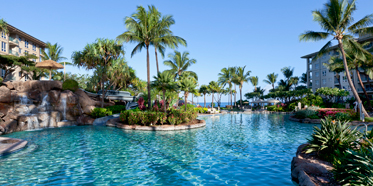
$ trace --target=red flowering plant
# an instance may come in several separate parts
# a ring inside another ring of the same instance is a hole
[[[147,114],[148,122],[154,125],[156,125],[157,122],[159,118],[157,112],[148,112]]]
[[[128,119],[128,124],[133,125],[137,124],[139,122],[140,118],[139,119],[139,114],[141,114],[141,112],[131,112],[130,114],[129,112]]]
[[[140,97],[138,101],[137,100],[138,106],[138,108],[143,111],[144,110],[146,109],[145,104],[144,106],[145,100],[142,98],[144,97]]]
[[[159,123],[163,125],[167,120],[167,114],[162,112],[158,112]]]
[[[351,115],[352,116],[356,115],[355,114],[353,110],[351,109],[347,109],[331,108],[323,108],[318,110],[318,115],[323,118],[330,116],[330,117],[335,118],[335,115],[339,113],[347,113]]]
[[[171,125],[175,125],[176,121],[176,116],[175,118],[173,114],[170,114],[167,119],[168,121]]]

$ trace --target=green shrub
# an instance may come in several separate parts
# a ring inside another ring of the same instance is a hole
[[[165,122],[166,124],[167,118],[167,114],[163,112],[158,112],[159,123],[163,125]]]
[[[151,124],[156,125],[158,121],[159,117],[158,119],[158,115],[157,112],[147,112],[148,122]]]
[[[342,185],[365,185],[363,186],[373,185],[373,147],[371,143],[369,147],[364,147],[356,151],[350,150],[339,152],[339,158],[333,163],[334,167],[333,172],[335,179]]]
[[[295,118],[300,119],[310,118],[310,116],[311,116],[315,117],[313,116],[317,115],[317,111],[315,111],[310,109],[306,109],[304,110],[300,110],[296,112],[295,113]]]
[[[177,118],[172,114],[170,114],[167,119],[167,120],[171,125],[175,125],[176,124],[176,120]]]
[[[321,129],[316,126],[314,127],[314,131],[310,139],[308,140],[309,144],[306,148],[305,153],[317,152],[320,158],[329,162],[333,162],[337,156],[337,151],[342,152],[347,151],[345,150],[350,149],[354,146],[354,142],[358,139],[360,133],[355,129],[351,129],[347,123],[348,122],[343,122],[339,121],[335,122],[330,119],[321,120]]]
[[[79,89],[79,85],[78,82],[72,79],[68,79],[64,81],[62,85],[62,89],[65,90],[69,90],[74,92]]]
[[[3,81],[3,78],[1,76],[0,79],[0,85]]]
[[[311,115],[309,116],[308,117],[308,118],[313,119],[320,119],[320,117],[316,115]]]
[[[130,112],[134,112],[131,110],[127,110],[125,111],[121,111],[120,116],[120,121],[124,123],[128,123],[128,119],[129,115]]]
[[[352,119],[350,114],[348,113],[338,112],[340,113],[335,114],[335,119],[341,121],[350,121]]]
[[[106,109],[107,108],[99,108],[97,107],[93,109],[91,113],[91,116],[94,118],[99,118],[107,116],[112,115],[112,112],[111,111]]]
[[[186,108],[187,106],[187,111],[193,111],[195,107],[195,106],[191,104],[187,104]],[[184,110],[185,112],[185,104],[181,106],[180,105],[180,109]]]
[[[140,120],[141,112],[129,112],[128,117],[128,124],[131,125],[136,125]]]
[[[373,122],[373,117],[365,117],[365,121],[368,122]]]
[[[112,106],[109,106],[105,108],[111,111],[112,111],[113,114],[122,113],[120,112],[126,110],[126,106],[124,105],[116,105]]]
[[[206,108],[201,107],[198,107],[194,108],[194,111],[198,113],[205,113],[209,110]]]

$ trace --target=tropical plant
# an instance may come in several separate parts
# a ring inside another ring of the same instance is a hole
[[[34,59],[37,57],[33,55],[28,55],[17,57],[18,56],[8,55],[0,55],[0,69],[3,69],[5,73],[2,74],[4,80],[7,80],[7,77],[13,73],[18,68],[20,68],[21,71],[20,72],[25,75],[29,74],[30,71],[31,73],[31,67],[35,67],[35,63],[29,59]]]
[[[116,41],[107,39],[97,39],[94,43],[86,45],[82,51],[75,51],[72,56],[72,59],[75,65],[86,68],[87,70],[91,69],[95,69],[101,79],[100,80],[100,84],[102,92],[101,107],[105,106],[104,105],[104,100],[106,92],[108,89],[122,80],[117,78],[118,73],[121,73],[121,69],[124,65],[124,52],[122,49],[122,45],[118,44]],[[106,82],[110,82],[110,84],[105,86]]]
[[[171,72],[170,73],[174,74],[175,79],[178,77],[182,76],[185,73],[189,75],[195,77],[193,78],[198,79],[198,77],[196,73],[192,71],[187,71],[187,70],[191,65],[196,63],[196,60],[194,59],[190,59],[189,56],[189,52],[183,52],[182,54],[178,51],[174,51],[174,54],[170,54],[167,56],[171,59],[169,60],[164,61],[164,65],[171,67],[171,69],[165,71]]]
[[[327,39],[330,35],[333,39],[329,41],[321,48],[316,57],[317,58],[323,55],[331,50],[332,42],[334,39],[338,41],[338,47],[342,54],[343,63],[345,71],[349,72],[348,67],[344,45],[348,45],[350,47],[354,49],[354,51],[361,54],[362,48],[358,45],[356,40],[354,39],[353,35],[364,34],[369,34],[373,33],[372,27],[367,27],[373,23],[373,14],[365,16],[360,20],[355,23],[352,23],[353,19],[352,15],[356,10],[356,0],[329,0],[325,5],[324,10],[316,10],[312,12],[314,21],[318,22],[324,31],[324,32],[307,31],[299,37],[300,41],[317,41]],[[352,91],[355,98],[358,102],[362,102],[351,79],[350,73],[347,73],[346,72],[347,79]],[[366,117],[370,117],[368,114],[363,106],[363,112]]]
[[[235,69],[231,67],[228,68],[224,68],[220,71],[222,72],[217,75],[219,76],[218,83],[223,85],[223,86],[227,85],[229,86],[229,90],[231,99],[231,105],[233,105],[232,94],[233,77],[235,73]]]
[[[308,83],[307,78],[307,74],[306,73],[302,73],[302,75],[298,78],[300,79],[300,83],[306,84],[307,86],[307,81]]]
[[[175,90],[177,87],[172,74],[166,71],[161,72],[163,73],[158,73],[157,76],[154,76],[154,80],[155,79],[152,83],[152,87],[154,87],[163,92],[163,99],[164,103],[166,103],[166,91],[169,90]],[[166,104],[165,104],[163,110],[164,108],[164,112],[166,112]]]
[[[79,85],[78,82],[72,79],[68,79],[64,81],[62,85],[62,89],[65,90],[69,90],[74,92],[79,89]]]
[[[152,7],[150,6],[148,7],[149,11],[148,11],[142,6],[137,6],[137,12],[132,14],[131,17],[125,17],[125,23],[127,31],[116,37],[121,42],[126,42],[137,43],[136,47],[131,51],[131,57],[136,53],[141,51],[144,48],[146,48],[147,54],[147,77],[148,101],[148,109],[151,109],[151,98],[150,75],[149,52],[149,47],[155,39],[159,37],[156,32],[159,19],[159,15],[152,13]]]
[[[43,54],[41,57],[43,61],[46,60],[52,60],[61,64],[64,66],[64,79],[66,79],[65,73],[66,74],[65,70],[65,66],[68,65],[72,65],[72,63],[64,61],[65,62],[60,62],[63,60],[67,60],[67,58],[62,56],[63,51],[63,47],[61,47],[58,43],[52,44],[49,42],[47,42],[45,48],[48,49],[47,52],[43,49],[41,49],[41,53]]]
[[[112,115],[112,112],[111,111],[106,109],[107,108],[94,108],[93,110],[92,108],[91,115],[94,118],[99,118],[107,116]]]
[[[189,93],[194,92],[197,85],[196,84],[193,77],[190,77],[182,76],[182,79],[180,79],[179,84],[180,90],[183,91],[184,91],[184,101],[185,105],[187,105],[187,100]],[[185,111],[187,111],[187,107],[185,106]]]
[[[234,82],[239,85],[240,93],[240,108],[242,108],[242,89],[243,83],[247,83],[251,79],[250,76],[251,71],[249,71],[245,72],[245,67],[246,67],[245,65],[242,69],[242,67],[238,67],[236,73],[235,73],[233,82]]]
[[[209,92],[209,87],[206,85],[201,85],[199,89],[199,93],[204,95],[204,107],[206,107],[206,94],[210,93]]]
[[[0,19],[0,31],[6,34],[10,33],[9,32],[7,27],[7,23],[4,19]]]
[[[208,89],[210,92],[212,96],[212,100],[211,107],[214,107],[214,94],[218,92],[219,88],[219,84],[215,81],[211,81],[210,83],[209,81]]]
[[[265,83],[272,85],[272,86],[273,91],[275,87],[274,86],[275,82],[276,83],[278,76],[278,74],[272,73],[267,75],[267,79],[263,80]]]
[[[321,129],[316,126],[314,127],[314,131],[310,139],[308,140],[309,144],[306,148],[305,152],[307,153],[316,152],[320,158],[329,162],[333,162],[337,155],[336,151],[343,152],[352,148],[355,142],[358,138],[360,133],[356,129],[352,129],[348,124],[348,122],[334,121],[330,119],[326,118],[325,120],[321,120]]]
[[[151,45],[153,45],[155,49],[155,55],[156,61],[157,73],[159,73],[158,56],[158,50],[163,58],[164,57],[164,53],[165,47],[169,47],[173,49],[177,48],[179,43],[180,44],[184,46],[188,46],[187,45],[186,41],[182,38],[178,36],[174,36],[170,28],[174,23],[175,25],[175,21],[171,15],[162,16],[161,14],[156,7],[152,5],[150,6],[149,7],[149,11],[154,17],[154,22],[155,20],[156,24],[154,27],[154,38],[151,42]]]

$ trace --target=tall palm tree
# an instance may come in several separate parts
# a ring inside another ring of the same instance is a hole
[[[174,36],[170,28],[171,25],[175,24],[175,20],[173,19],[172,15],[167,15],[162,17],[161,13],[158,10],[155,6],[150,6],[149,8],[150,14],[154,15],[157,22],[154,31],[155,38],[152,40],[151,45],[153,45],[155,49],[155,56],[156,60],[157,72],[159,72],[158,57],[158,50],[163,58],[164,56],[164,52],[166,47],[169,47],[173,49],[177,48],[179,43],[180,44],[184,46],[188,46],[187,45],[186,41],[182,38],[178,36]]]
[[[254,91],[256,91],[258,84],[259,80],[258,76],[253,76],[249,78],[249,80],[252,84],[254,87]]]
[[[195,92],[195,89],[197,85],[196,85],[193,77],[183,76],[182,75],[181,81],[180,79],[179,84],[180,90],[184,91],[184,99],[185,99],[184,103],[185,107],[185,112],[187,109],[187,100],[189,93],[194,92]]]
[[[307,74],[305,73],[301,73],[303,74],[299,77],[300,79],[300,83],[307,84]]]
[[[251,71],[249,71],[245,72],[245,67],[246,67],[245,65],[242,69],[242,67],[238,67],[237,70],[236,75],[235,73],[234,80],[232,81],[237,82],[235,83],[239,85],[240,93],[240,108],[242,108],[242,89],[243,83],[247,83],[249,81],[250,77],[250,75]]]
[[[214,95],[219,89],[219,84],[215,81],[211,81],[208,86],[209,89],[212,96],[212,101],[211,106],[213,109],[214,105]]]
[[[289,82],[291,77],[293,76],[294,68],[289,67],[285,67],[281,69],[282,72],[286,79],[286,81],[287,81]]]
[[[164,65],[171,67],[171,69],[165,71],[168,71],[173,74],[174,74],[175,79],[178,77],[182,76],[185,73],[189,75],[195,77],[193,78],[198,79],[198,77],[196,73],[192,71],[187,71],[187,70],[191,65],[196,63],[196,60],[194,59],[190,59],[189,56],[189,52],[183,52],[183,54],[182,54],[178,51],[174,51],[174,54],[170,54],[167,56],[171,59],[169,60],[164,61]]]
[[[222,72],[217,75],[219,76],[218,83],[224,85],[222,86],[228,85],[229,87],[229,91],[231,98],[231,105],[233,104],[232,101],[232,90],[233,80],[233,76],[235,73],[234,68],[228,67],[230,68],[224,68],[220,71]]]
[[[66,75],[65,66],[68,65],[72,65],[72,63],[68,62],[61,62],[62,60],[66,60],[67,58],[62,56],[63,51],[63,47],[58,44],[59,43],[52,44],[49,42],[47,42],[46,45],[47,52],[43,49],[41,49],[41,51],[43,55],[41,57],[43,61],[48,60],[52,60],[64,65],[64,80],[65,78],[65,73]]]
[[[199,89],[199,93],[204,95],[204,107],[206,107],[206,94],[210,93],[209,92],[209,87],[205,85],[201,85]]]
[[[125,17],[125,23],[127,31],[116,37],[118,41],[125,42],[137,43],[136,47],[131,51],[131,57],[138,52],[139,52],[144,48],[146,48],[147,54],[146,62],[147,70],[147,78],[148,100],[148,108],[151,109],[151,98],[150,75],[149,51],[149,47],[157,36],[155,32],[157,28],[158,20],[157,21],[158,15],[154,15],[150,10],[153,9],[149,5],[149,12],[142,6],[138,6],[136,13],[134,13],[129,17]]]
[[[330,35],[333,38],[325,44],[321,49],[316,57],[319,57],[329,51],[331,46],[334,39],[338,41],[338,46],[341,52],[344,66],[346,72],[348,72],[348,66],[344,49],[344,45],[348,45],[355,49],[361,49],[357,42],[352,35],[373,33],[372,27],[367,27],[373,24],[373,14],[364,17],[355,23],[352,23],[354,20],[352,16],[356,9],[356,0],[329,0],[325,5],[324,10],[316,10],[312,12],[314,21],[318,22],[321,27],[324,31],[323,32],[307,31],[299,37],[300,41],[317,41],[329,38]],[[358,94],[352,81],[349,73],[346,73],[347,79],[356,100],[357,100],[360,104],[361,100]],[[362,111],[367,118],[369,116],[364,107],[363,106]],[[363,54],[357,50],[358,56]]]
[[[294,91],[297,86],[299,82],[299,77],[291,77],[289,81],[290,83],[288,84],[294,85]]]
[[[278,74],[272,73],[267,75],[267,79],[263,80],[265,83],[272,85],[272,89],[276,88],[274,86],[275,82],[276,83],[278,76]]]
[[[173,90],[176,88],[176,84],[174,80],[173,75],[166,71],[164,71],[162,72],[157,74],[157,76],[153,76],[154,80],[152,83],[152,87],[154,87],[163,92],[164,112],[166,112],[166,91],[169,90]]]
[[[10,33],[9,32],[8,30],[6,21],[3,20],[5,19],[0,19],[0,31],[6,34]]]

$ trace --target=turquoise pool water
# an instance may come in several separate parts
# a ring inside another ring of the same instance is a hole
[[[13,133],[5,136],[19,138],[30,141],[29,146],[23,150],[0,158],[0,185],[29,185],[33,184],[44,185],[140,185],[293,185],[290,174],[290,164],[298,146],[306,140],[312,132],[312,125],[292,122],[288,120],[287,116],[271,114],[238,114],[209,117],[200,117],[206,120],[207,125],[203,128],[184,131],[161,132],[145,131],[127,131],[115,128],[87,126],[59,128],[36,131],[29,131]]]

